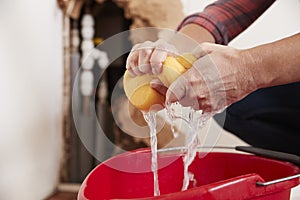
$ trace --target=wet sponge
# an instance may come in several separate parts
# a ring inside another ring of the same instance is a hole
[[[161,94],[154,89],[150,85],[150,81],[157,78],[167,87],[169,87],[173,81],[174,81],[182,74],[193,65],[191,64],[197,59],[191,54],[183,54],[182,56],[178,56],[174,57],[169,55],[163,63],[162,72],[158,75],[152,75],[146,74],[139,76],[132,77],[126,70],[125,72],[123,82],[125,93],[131,103],[137,108],[143,111],[149,111],[152,106],[159,105],[163,106],[165,102],[165,96]]]

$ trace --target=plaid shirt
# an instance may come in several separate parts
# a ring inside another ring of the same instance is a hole
[[[216,43],[221,44],[226,44],[236,36],[243,31],[259,17],[266,9],[270,7],[275,0],[219,0],[214,3],[206,7],[204,11],[200,13],[196,13],[189,16],[184,19],[180,25],[178,29],[186,25],[191,23],[200,25],[206,29],[214,36]]]

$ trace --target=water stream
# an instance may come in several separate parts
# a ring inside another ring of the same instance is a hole
[[[200,144],[200,140],[198,134],[200,129],[204,126],[206,121],[207,121],[209,116],[203,115],[201,111],[196,111],[191,108],[187,107],[183,107],[178,103],[172,103],[167,105],[166,106],[166,112],[170,122],[171,126],[171,130],[175,139],[178,135],[177,129],[175,128],[175,124],[176,120],[181,120],[186,123],[188,127],[186,140],[185,145],[183,158],[184,168],[183,172],[184,176],[182,188],[182,191],[187,190],[191,181],[194,187],[196,184],[194,176],[188,169],[195,157],[197,153],[197,148]],[[154,196],[159,196],[160,194],[158,175],[157,149],[156,122],[156,112],[144,112],[143,114],[144,118],[147,123],[150,130],[150,139],[152,159],[151,160],[151,169],[153,173],[154,181]]]
[[[153,173],[154,181],[154,196],[159,196],[160,194],[158,176],[158,171],[157,152],[157,145],[156,126],[156,113],[154,112],[144,112],[143,114],[144,118],[147,123],[150,130],[150,141],[152,157],[151,162],[151,169]]]
[[[183,107],[178,103],[171,103],[166,106],[167,115],[170,121],[172,126],[175,126],[175,120],[182,120],[188,127],[186,140],[185,145],[185,151],[183,157],[184,169],[183,173],[184,173],[183,185],[182,186],[182,192],[188,188],[190,181],[195,185],[195,181],[194,177],[192,173],[187,170],[195,158],[197,151],[197,147],[200,146],[199,131],[205,124],[209,116],[203,115],[201,111],[196,111],[189,107]],[[175,129],[174,127],[170,130],[174,131]],[[178,133],[173,133],[174,135],[178,135]]]

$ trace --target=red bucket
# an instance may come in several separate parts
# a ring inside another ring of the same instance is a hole
[[[148,150],[139,150],[132,152],[128,152],[114,157],[97,166],[86,178],[81,187],[78,196],[78,200],[125,199],[168,199],[172,200],[183,199],[203,199],[207,200],[216,199],[228,199],[233,200],[248,199],[279,200],[289,200],[291,188],[299,185],[299,178],[295,178],[300,172],[299,168],[289,163],[251,155],[230,153],[209,153],[203,157],[198,153],[188,170],[193,173],[195,181],[190,184],[190,188],[185,191],[181,191],[183,180],[183,167],[182,156],[178,153],[160,153],[158,156],[158,162],[159,166],[158,175],[161,195],[153,198],[153,174],[150,170],[151,164],[151,152]]]

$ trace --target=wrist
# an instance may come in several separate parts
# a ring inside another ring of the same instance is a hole
[[[215,40],[213,36],[208,30],[204,28],[199,25],[195,24],[188,24],[184,26],[179,30],[179,32],[188,36],[192,38],[199,43],[207,42],[214,43],[215,43]]]
[[[243,61],[245,64],[245,68],[247,68],[255,86],[255,90],[260,88],[264,88],[269,86],[272,81],[272,78],[269,73],[267,73],[268,68],[267,67],[268,65],[263,58],[263,52],[259,49],[255,48],[251,48],[249,49],[241,50],[242,58],[243,56]]]
[[[195,48],[201,43],[206,42],[213,43],[215,42],[214,38],[210,32],[204,28],[198,25],[194,24],[188,24],[183,27],[177,32],[171,38],[167,40],[170,44],[174,45],[181,54],[187,52],[191,52],[191,50]]]

